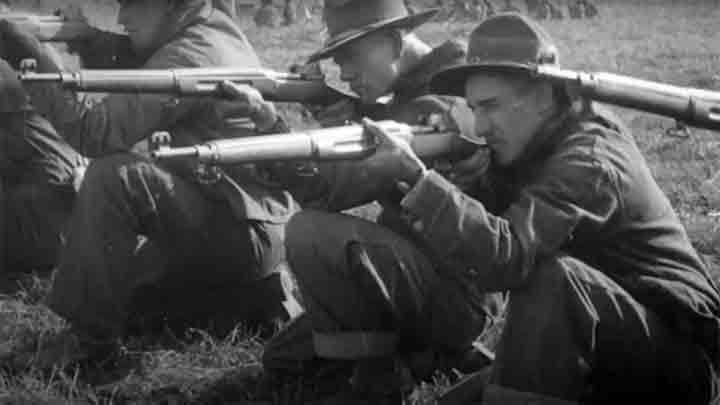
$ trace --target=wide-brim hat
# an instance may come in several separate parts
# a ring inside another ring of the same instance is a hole
[[[451,66],[438,72],[431,78],[430,86],[432,93],[464,96],[465,83],[470,75],[480,72],[514,72],[531,74],[539,64],[551,64],[555,65],[559,63],[558,51],[548,33],[534,21],[523,15],[514,13],[500,13],[481,22],[472,32],[468,44],[467,59],[466,63]]]
[[[383,29],[402,29],[411,31],[435,17],[440,9],[436,8],[420,11],[413,14],[409,13],[402,0],[352,0],[342,1],[327,1],[323,11],[323,19],[326,26],[328,37],[323,48],[310,56],[307,61],[312,62],[330,57],[335,50],[351,42]]]

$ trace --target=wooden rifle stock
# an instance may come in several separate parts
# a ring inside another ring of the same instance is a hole
[[[190,146],[172,148],[167,143],[157,145],[150,155],[156,160],[165,161],[184,159],[207,165],[231,165],[277,161],[324,161],[360,159],[373,153],[376,145],[374,139],[368,137],[361,125],[354,124],[345,126],[309,130],[289,133],[216,140]],[[455,155],[464,155],[473,150],[455,131],[446,131],[428,126],[412,126],[392,121],[379,121],[378,124],[388,132],[409,139],[413,150],[422,158],[430,158]]]

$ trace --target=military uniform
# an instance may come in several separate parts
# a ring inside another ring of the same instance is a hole
[[[283,259],[283,224],[298,207],[289,194],[268,184],[250,166],[230,169],[213,181],[199,182],[191,167],[160,165],[129,151],[136,142],[147,138],[156,130],[169,130],[176,145],[187,145],[210,139],[251,134],[247,128],[234,128],[221,104],[209,99],[182,99],[161,95],[110,95],[96,103],[46,86],[37,90],[34,102],[63,132],[72,144],[95,159],[87,170],[70,225],[67,241],[48,299],[49,306],[77,327],[98,334],[116,335],[125,331],[131,320],[141,319],[198,322],[217,320],[232,325],[241,320],[265,321],[282,315],[284,296],[276,270]],[[206,2],[199,6],[195,3],[178,16],[163,45],[147,56],[143,68],[166,69],[184,67],[260,67],[260,62],[242,32],[228,16]]]
[[[263,361],[267,369],[290,368],[317,356],[328,359],[362,359],[370,357],[432,353],[436,358],[459,359],[472,348],[473,342],[499,317],[503,307],[503,296],[488,294],[461,284],[459,280],[441,276],[432,257],[427,255],[426,245],[416,238],[404,219],[399,203],[401,196],[395,188],[390,189],[371,178],[362,161],[319,165],[317,174],[304,182],[314,193],[296,191],[295,196],[303,195],[304,210],[294,215],[289,224],[287,246],[291,268],[299,285],[306,313],[267,345]],[[472,114],[462,98],[429,94],[429,81],[434,73],[463,59],[465,54],[463,44],[450,40],[435,48],[404,75],[398,78],[391,90],[394,97],[387,105],[364,105],[361,114],[376,119],[390,119],[411,124],[422,124],[430,114],[439,114],[450,126],[467,135],[472,127]],[[333,213],[377,200],[383,209],[376,223],[350,215]],[[421,370],[412,370],[425,378],[440,363],[436,362]],[[453,313],[464,314],[462,322],[456,322]],[[474,151],[476,146],[467,144],[469,151]]]
[[[486,403],[506,403],[528,392],[556,398],[591,403],[680,402],[685,403],[709,403],[717,394],[715,373],[720,363],[720,292],[692,246],[669,201],[658,186],[630,133],[616,118],[588,101],[570,96],[563,87],[554,87],[553,94],[537,102],[542,110],[555,112],[539,122],[516,156],[502,165],[493,165],[474,191],[462,193],[440,175],[430,172],[402,200],[412,225],[453,274],[486,291],[510,291],[508,315],[494,366],[490,393],[503,392]],[[557,64],[557,50],[546,32],[532,21],[518,14],[507,14],[482,22],[469,37],[468,63],[441,72],[432,79],[431,88],[443,94],[461,94],[474,84],[485,90],[502,71],[506,90],[513,80],[530,80],[535,64]],[[492,118],[488,112],[476,115],[477,126],[485,123],[494,142],[512,142],[513,137],[491,130],[514,103],[528,103],[529,97],[514,96]],[[469,90],[469,102],[482,110],[480,90]],[[542,106],[552,96],[553,109]],[[552,85],[546,82],[535,82],[536,87]]]
[[[65,223],[70,214],[75,196],[74,182],[77,174],[85,165],[85,159],[69,146],[46,120],[33,110],[27,101],[27,95],[19,86],[13,89],[10,82],[4,82],[0,110],[3,117],[0,127],[0,141],[2,145],[0,157],[3,208],[1,213],[3,220],[2,256],[0,266],[2,275],[22,272],[51,270],[57,261],[57,253],[62,241]],[[14,74],[9,65],[2,61],[3,74]]]
[[[711,365],[717,364],[720,296],[702,261],[697,256],[672,208],[653,178],[631,136],[611,118],[601,115],[556,117],[512,168],[492,171],[485,184],[465,194],[435,172],[424,178],[402,202],[411,218],[410,223],[441,265],[437,267],[441,276],[463,280],[462,285],[482,291],[511,291],[508,315],[496,360],[493,381],[500,386],[562,398],[619,401],[654,397],[669,398],[663,388],[683,394],[675,400],[697,403],[710,392]],[[449,310],[456,324],[468,324],[461,311]],[[289,226],[288,238],[293,241],[295,227]]]

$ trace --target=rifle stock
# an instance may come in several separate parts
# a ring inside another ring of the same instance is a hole
[[[20,72],[19,79],[25,83],[55,83],[69,90],[88,92],[119,93],[145,93],[170,94],[182,97],[193,96],[223,96],[218,86],[223,81],[249,85],[257,89],[267,100],[285,102],[300,102],[310,104],[328,105],[346,98],[355,98],[327,85],[321,75],[279,72],[267,69],[227,68],[185,68],[181,69],[155,70],[142,69],[114,70],[89,69],[72,72],[40,73],[29,71]]]
[[[368,138],[361,125],[353,125],[316,129],[290,133],[217,140],[190,146],[173,148],[166,144],[161,144],[151,151],[151,155],[155,160],[168,161],[180,159],[188,159],[205,165],[231,165],[277,161],[327,161],[360,159],[373,153],[376,146],[372,138]],[[378,122],[387,132],[410,139],[411,146],[420,158],[430,158],[460,154],[466,155],[469,151],[467,142],[462,140],[455,131],[447,131],[428,126],[412,126],[388,120]]]
[[[6,13],[4,14],[0,13],[0,20],[7,20],[17,24],[24,30],[31,33],[41,41],[50,42],[68,42],[86,39],[97,33],[97,30],[83,21],[77,20],[70,20],[64,17],[51,15],[43,16],[39,16],[26,14]]]
[[[576,90],[583,96],[591,99],[616,105],[671,117],[689,125],[712,130],[720,130],[720,92],[671,85],[614,74],[602,72],[590,73],[563,69],[553,66],[541,65],[536,67],[535,75],[540,78],[568,84],[572,90]]]

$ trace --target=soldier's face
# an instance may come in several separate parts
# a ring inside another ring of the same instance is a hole
[[[164,31],[168,29],[164,24],[167,17],[172,10],[172,3],[168,0],[119,0],[120,6],[118,14],[118,24],[122,25],[125,29],[135,51],[144,51],[149,50],[157,46],[158,40]]]
[[[340,48],[333,56],[334,62],[340,67],[342,80],[348,83],[353,91],[358,94],[363,102],[374,102],[380,97],[387,94],[398,75],[397,68],[398,52],[397,45],[389,34],[380,32],[353,41]]]
[[[484,136],[491,151],[493,162],[501,166],[508,166],[517,160],[525,150],[535,134],[539,131],[545,120],[542,110],[545,106],[537,103],[536,86],[530,85],[528,81],[515,79],[507,76],[487,74],[474,74],[468,80],[465,87],[467,103],[473,111],[475,119],[475,130],[478,136]]]

